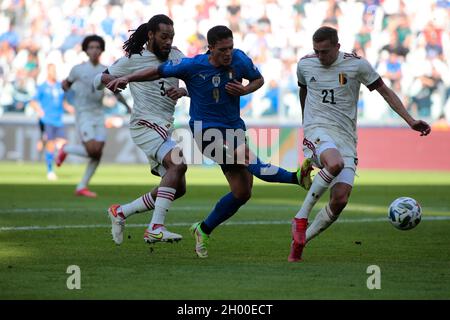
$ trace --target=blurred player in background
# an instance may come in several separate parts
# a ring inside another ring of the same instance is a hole
[[[45,146],[45,156],[47,168],[47,180],[57,180],[57,176],[53,169],[54,154],[56,149],[60,149],[66,141],[65,136],[63,120],[63,116],[64,110],[70,113],[74,113],[74,109],[65,99],[64,93],[61,87],[61,83],[57,81],[56,65],[52,64],[48,64],[47,69],[47,78],[45,82],[38,86],[36,94],[32,101],[30,101],[30,106],[36,111],[44,126],[44,133],[46,141]]]
[[[112,231],[113,239],[116,244],[122,244],[125,219],[134,214],[150,210],[154,210],[151,220],[144,234],[144,240],[148,243],[178,241],[182,239],[181,235],[171,232],[164,226],[165,218],[173,200],[184,195],[186,190],[185,173],[187,168],[181,151],[171,137],[174,118],[173,116],[177,99],[187,95],[186,89],[177,87],[179,80],[173,77],[161,79],[157,81],[133,83],[130,87],[130,91],[134,100],[134,106],[130,121],[130,133],[134,142],[147,156],[152,173],[161,177],[161,181],[158,187],[129,203],[121,205],[113,205],[107,210],[112,222]],[[184,56],[179,50],[172,46],[174,35],[173,21],[165,15],[155,15],[148,22],[139,26],[126,42],[123,47],[127,56],[118,60],[104,72],[96,77],[94,83],[97,88],[101,88],[117,77],[148,67],[156,67],[165,61],[178,61]]]
[[[60,149],[55,162],[58,167],[61,166],[68,154],[78,155],[89,159],[86,170],[82,179],[76,188],[75,194],[79,196],[96,197],[97,194],[89,190],[88,185],[98,166],[100,161],[105,143],[106,135],[103,101],[104,91],[95,89],[93,83],[93,78],[107,68],[100,63],[100,57],[105,48],[105,43],[104,39],[97,35],[90,35],[85,38],[82,43],[82,49],[87,55],[89,60],[73,67],[70,72],[69,76],[62,83],[62,87],[65,92],[71,89],[75,92],[74,104],[76,113],[76,126],[82,144],[66,144]]]
[[[356,130],[357,106],[360,84],[365,84],[370,91],[377,90],[395,112],[400,115],[413,130],[418,131],[424,136],[430,134],[431,128],[426,122],[412,118],[394,92],[386,86],[380,76],[365,59],[354,54],[339,51],[340,46],[336,29],[329,27],[321,27],[313,34],[313,47],[315,53],[301,58],[298,63],[297,72],[300,100],[303,116],[304,137],[303,146],[305,158],[302,168],[302,186],[309,190],[301,207],[292,222],[292,236],[291,251],[287,261],[293,262],[300,261],[305,244],[330,226],[337,219],[347,203],[352,189],[357,163],[357,134]],[[311,225],[308,227],[308,217],[313,207],[329,187],[331,191],[329,203],[319,211]],[[312,182],[310,176],[313,165],[321,169]]]

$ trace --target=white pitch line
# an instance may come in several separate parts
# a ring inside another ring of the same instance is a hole
[[[0,214],[17,213],[27,213],[54,212],[60,212],[75,211],[77,212],[86,210],[87,209],[79,208],[72,208],[69,210],[66,208],[14,208],[12,209],[0,209]]]
[[[10,208],[0,208],[0,214],[23,213],[47,213],[70,212],[76,212],[93,211],[106,212],[108,208],[100,207],[91,207],[87,208]],[[241,210],[268,209],[267,210],[273,209],[286,210],[298,209],[298,206],[294,205],[266,206],[268,205],[252,205],[252,206],[241,208]],[[173,207],[172,206],[171,211],[190,211],[211,209],[214,205],[214,202],[209,205],[181,206]]]
[[[92,211],[105,212],[107,211],[104,207],[91,207],[87,208],[0,208],[0,215],[5,214],[18,214],[41,213],[55,213],[78,212]],[[268,210],[287,211],[298,210],[299,206],[297,205],[273,205],[253,204],[240,208],[240,211],[259,210]],[[385,210],[385,208],[381,206],[371,206],[356,204],[352,204],[345,208],[349,211],[368,212],[380,212]],[[193,211],[210,210],[214,203],[209,204],[188,206],[175,206],[171,208],[171,211],[179,212],[180,211]],[[428,212],[432,211],[437,212],[450,213],[450,208],[446,207],[433,207],[427,209]]]
[[[4,227],[0,227],[0,231],[28,231],[51,230],[76,229],[110,228],[111,224],[94,224],[90,225],[59,225],[37,226],[26,226]],[[224,223],[224,225],[289,225],[291,221],[279,220],[274,220],[272,221],[232,221]],[[336,223],[364,223],[383,222],[388,221],[387,218],[383,218],[378,218],[347,219],[339,219]],[[428,217],[423,217],[422,220],[429,221],[446,221],[450,220],[450,217],[442,216],[432,216]],[[175,226],[186,227],[191,226],[192,222],[180,222],[168,224],[170,226]],[[126,228],[139,228],[146,227],[148,224],[127,224]]]

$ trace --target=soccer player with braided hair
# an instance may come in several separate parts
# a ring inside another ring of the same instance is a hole
[[[186,89],[179,87],[177,78],[160,78],[156,81],[137,82],[130,85],[130,91],[134,101],[134,105],[130,120],[130,134],[135,144],[146,154],[153,174],[161,177],[160,185],[151,191],[129,203],[111,205],[108,212],[112,222],[112,234],[115,244],[121,244],[123,240],[123,233],[126,219],[133,214],[153,210],[152,218],[144,234],[144,241],[148,243],[178,241],[182,239],[181,235],[168,231],[164,225],[166,215],[174,199],[178,198],[184,195],[186,189],[185,174],[187,168],[181,151],[171,137],[174,119],[173,115],[177,99],[187,95]],[[101,89],[112,80],[118,77],[149,67],[157,67],[165,61],[177,61],[185,56],[177,49],[172,46],[174,35],[173,21],[165,15],[160,14],[152,17],[148,22],[141,25],[133,32],[123,47],[127,55],[121,58],[94,79],[94,86]]]

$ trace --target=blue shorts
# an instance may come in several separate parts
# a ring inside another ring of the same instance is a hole
[[[57,138],[65,138],[65,134],[64,127],[58,127],[53,125],[47,124],[45,124],[45,131],[46,139],[49,140],[54,140]]]
[[[238,161],[243,159],[237,159],[235,153],[236,148],[243,144],[246,144],[246,138],[244,129],[222,128],[218,128],[214,127],[210,128],[202,129],[202,134],[194,134],[194,140],[201,151],[203,155],[219,164],[223,172],[233,171],[241,168],[244,164],[238,164]],[[193,129],[191,126],[191,130],[193,133]]]

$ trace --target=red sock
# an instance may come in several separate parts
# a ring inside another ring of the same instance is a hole
[[[165,225],[161,224],[154,224],[153,223],[152,230],[154,230]]]

